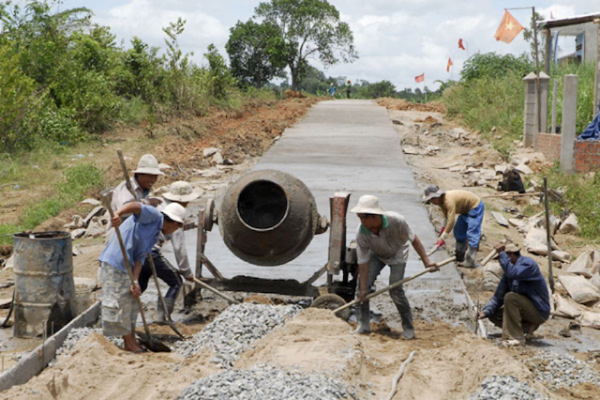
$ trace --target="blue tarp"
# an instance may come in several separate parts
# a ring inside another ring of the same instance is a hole
[[[586,128],[576,140],[599,140],[600,136],[600,112],[598,112],[593,120]]]

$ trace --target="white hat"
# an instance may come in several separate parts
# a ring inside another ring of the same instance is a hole
[[[359,198],[357,205],[350,212],[365,214],[380,214],[378,215],[384,214],[385,211],[381,208],[379,204],[379,200],[376,196],[370,195],[364,195]]]
[[[508,252],[515,253],[520,251],[520,246],[517,244],[513,243],[509,243],[505,248],[505,252]]]
[[[134,174],[139,173],[139,174],[158,175],[164,175],[164,173],[159,169],[159,165],[157,160],[154,155],[148,154],[144,154],[140,159],[138,163],[137,169],[133,172]]]
[[[184,207],[177,203],[171,203],[161,212],[170,218],[172,220],[179,223],[183,223],[185,216],[186,211]]]
[[[163,195],[163,197],[171,201],[182,202],[186,203],[194,200],[201,196],[204,190],[198,188],[194,188],[191,184],[185,181],[176,181],[171,184],[168,192]]]

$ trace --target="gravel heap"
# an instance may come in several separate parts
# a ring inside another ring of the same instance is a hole
[[[541,351],[529,361],[532,370],[537,378],[545,384],[555,388],[566,387],[584,383],[588,383],[600,386],[600,376],[592,367],[568,354],[561,354],[549,351]]]
[[[222,373],[197,380],[189,386],[179,395],[178,400],[195,400],[199,399],[226,400],[234,399],[241,400],[279,400],[283,399],[290,400],[312,400],[316,399],[323,400],[358,399],[357,394],[341,383],[321,373],[308,374],[303,372],[282,370],[272,366],[262,364],[243,371],[233,369]]]
[[[253,343],[270,332],[277,327],[283,325],[287,319],[292,318],[303,309],[299,306],[295,305],[277,306],[248,303],[230,305],[200,332],[196,333],[192,338],[177,343],[175,347],[177,352],[187,357],[200,353],[204,347],[213,351],[216,356],[212,361],[219,364],[224,368],[229,369],[237,359],[239,354],[247,349],[251,348]]]
[[[526,383],[522,383],[514,377],[509,375],[503,376],[494,375],[487,378],[483,381],[480,389],[475,394],[471,396],[471,400],[546,400],[547,398],[536,391]]]

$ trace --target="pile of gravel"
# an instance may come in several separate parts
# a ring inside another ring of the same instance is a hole
[[[246,370],[230,370],[222,373],[197,380],[189,386],[179,395],[178,400],[196,400],[201,399],[224,400],[236,399],[243,400],[312,400],[316,399],[323,400],[358,399],[358,395],[343,384],[322,373],[315,373],[309,374],[298,371],[282,370],[270,365],[256,365]]]
[[[249,303],[230,305],[201,331],[189,339],[176,344],[176,351],[187,357],[200,353],[204,347],[213,351],[217,357],[211,361],[219,364],[224,368],[229,369],[237,359],[239,354],[250,348],[255,341],[261,338],[299,313],[303,309],[296,305],[277,306]]]
[[[522,383],[516,378],[510,375],[502,376],[494,375],[487,378],[482,382],[481,387],[475,394],[471,396],[470,400],[544,400],[548,399],[544,395],[540,394],[532,388],[526,383]]]
[[[555,388],[566,387],[584,383],[588,383],[600,386],[600,376],[592,367],[568,354],[561,354],[550,351],[541,351],[529,361],[530,366],[537,379],[541,381],[545,384]]]

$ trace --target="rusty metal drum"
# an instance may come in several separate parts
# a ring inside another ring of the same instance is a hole
[[[218,224],[225,244],[240,259],[259,266],[279,266],[291,261],[303,252],[312,240],[318,225],[319,217],[314,197],[305,184],[293,176],[277,170],[258,170],[245,175],[231,185],[225,194],[218,216]]]
[[[15,260],[14,265],[15,284],[14,317],[15,321],[13,334],[17,338],[40,337],[46,329],[48,334],[52,334],[60,329],[73,318],[72,302],[75,298],[75,287],[73,277],[72,242],[70,233],[66,232],[55,231],[51,232],[24,233],[13,235]]]

